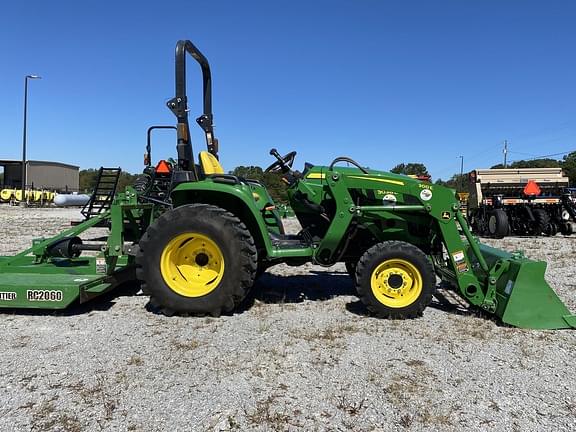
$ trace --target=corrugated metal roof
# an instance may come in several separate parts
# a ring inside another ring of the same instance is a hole
[[[59,162],[48,161],[32,160],[27,160],[27,164],[32,165],[40,165],[57,166],[66,168],[77,169],[79,170],[79,166],[67,164]],[[0,165],[21,165],[23,161],[19,160],[9,160],[0,160]]]

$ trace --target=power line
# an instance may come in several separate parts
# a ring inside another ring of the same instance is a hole
[[[525,155],[529,156],[536,157],[536,155],[532,153],[519,152],[515,151],[508,150],[508,153],[512,153],[516,154]]]
[[[576,150],[571,150],[567,151],[551,154],[536,156],[529,159],[527,160],[541,159],[546,158],[563,155],[571,153],[576,151]]]
[[[532,159],[537,159],[550,157],[562,155],[571,153],[575,151],[576,151],[576,150],[571,150],[567,151],[558,153],[545,155],[541,156],[538,156]]]
[[[525,160],[527,161],[539,159],[543,159],[558,156],[568,154],[576,151],[576,150],[572,150],[568,151],[545,155],[538,156],[526,159]],[[521,160],[523,159],[519,159],[515,160],[510,162],[516,162]]]

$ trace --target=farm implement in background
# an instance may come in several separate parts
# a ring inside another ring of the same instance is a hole
[[[468,219],[474,232],[480,235],[502,238],[508,235],[553,236],[557,234],[570,235],[576,231],[576,205],[569,187],[569,178],[564,176],[561,168],[508,168],[506,169],[480,169],[470,172],[471,191],[468,201]]]

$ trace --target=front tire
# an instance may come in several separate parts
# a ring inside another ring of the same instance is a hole
[[[136,257],[137,277],[143,282],[142,287],[144,293],[150,295],[150,304],[166,315],[177,313],[218,316],[232,311],[246,296],[254,281],[257,265],[257,254],[253,239],[245,225],[234,215],[221,208],[205,204],[190,204],[166,212],[152,224],[148,228],[140,242],[140,249]]]
[[[498,238],[502,238],[508,235],[510,229],[508,217],[505,211],[501,209],[496,209],[489,213],[488,218],[488,233],[491,237]]]
[[[436,287],[436,279],[433,267],[427,256],[418,248],[408,243],[399,241],[387,241],[377,244],[366,251],[358,263],[356,274],[356,286],[360,299],[373,314],[379,317],[396,319],[413,318],[421,316],[423,311],[430,303]]]

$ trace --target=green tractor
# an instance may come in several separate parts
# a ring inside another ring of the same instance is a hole
[[[522,328],[576,328],[576,319],[543,279],[547,264],[526,259],[520,252],[509,253],[483,245],[471,234],[453,190],[405,176],[369,169],[347,157],[338,157],[323,167],[306,164],[302,172],[293,170],[296,151],[282,156],[273,148],[270,153],[276,160],[265,171],[279,173],[286,184],[290,205],[303,228],[297,235],[286,234],[272,197],[260,182],[227,174],[218,162],[218,144],[213,127],[210,68],[205,56],[189,41],[178,41],[176,48],[176,95],[167,104],[177,119],[177,160],[162,160],[152,166],[149,139],[144,176],[124,192],[116,193],[118,169],[102,168],[92,199],[83,210],[85,221],[50,239],[35,239],[31,248],[15,256],[0,258],[0,307],[62,309],[76,301],[85,302],[129,280],[139,280],[153,307],[166,314],[218,315],[232,312],[246,297],[260,273],[279,262],[297,266],[309,262],[326,267],[343,262],[353,279],[359,297],[373,315],[385,318],[417,318],[430,303],[436,288],[438,278],[472,305],[499,316],[504,323]],[[208,150],[200,152],[196,163],[192,150],[186,89],[186,58],[188,53],[200,64],[203,77],[203,113],[197,120],[205,135]],[[91,227],[107,227],[110,232],[104,242],[85,242],[78,235]]]

